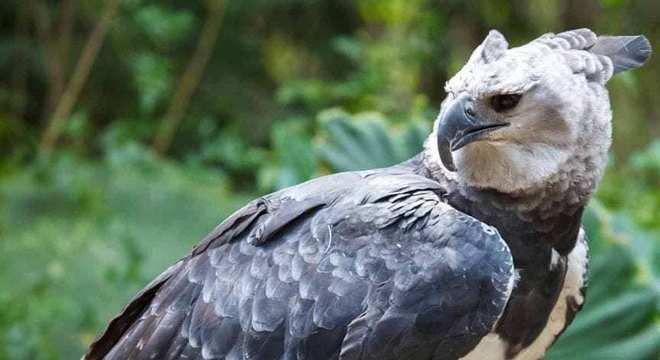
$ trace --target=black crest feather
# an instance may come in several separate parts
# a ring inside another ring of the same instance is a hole
[[[637,36],[598,36],[596,43],[588,50],[592,53],[607,56],[612,60],[614,74],[634,68],[642,66],[650,56],[652,51],[651,45],[647,38],[641,34]]]

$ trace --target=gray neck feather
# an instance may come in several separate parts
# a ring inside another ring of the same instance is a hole
[[[427,140],[421,161],[427,175],[444,185],[448,192],[447,199],[452,206],[488,224],[496,227],[507,242],[518,261],[524,262],[528,260],[534,263],[536,256],[541,256],[539,246],[549,249],[553,248],[561,254],[567,254],[574,246],[580,226],[582,211],[595,189],[604,168],[606,153],[574,153],[558,171],[540,184],[511,192],[504,192],[487,188],[478,188],[465,184],[457,173],[453,173],[443,168],[431,146],[435,142]]]
[[[492,188],[471,186],[461,179],[460,173],[450,172],[442,166],[434,152],[432,135],[425,143],[423,155],[423,164],[431,177],[469,199],[475,200],[481,194],[486,193],[499,195],[503,202],[497,205],[503,209],[523,213],[535,210],[542,210],[545,217],[550,217],[568,208],[572,208],[586,205],[590,197],[594,192],[602,174],[606,160],[606,154],[593,153],[593,154],[575,153],[564,162],[557,172],[548,177],[541,183],[509,192],[504,192]]]

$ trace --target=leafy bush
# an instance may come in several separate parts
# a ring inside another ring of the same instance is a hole
[[[51,164],[36,165],[23,172],[2,180],[0,184],[0,261],[3,265],[0,280],[0,359],[67,359],[78,358],[90,342],[137,290],[178,258],[189,252],[190,248],[221,220],[251,197],[232,193],[221,173],[194,167],[185,167],[154,158],[138,146],[131,145],[110,153],[102,163],[92,163],[73,156],[61,155]]]

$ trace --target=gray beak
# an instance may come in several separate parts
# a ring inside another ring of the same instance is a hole
[[[457,98],[443,106],[439,118],[439,124],[437,130],[437,142],[440,158],[445,168],[451,171],[457,171],[453,161],[452,152],[458,150],[466,145],[481,139],[487,134],[500,128],[508,126],[510,123],[498,123],[486,122],[476,115],[473,109],[473,99],[466,94],[462,94]]]

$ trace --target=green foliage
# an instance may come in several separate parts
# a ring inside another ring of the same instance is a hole
[[[138,289],[178,258],[184,256],[197,241],[232,211],[251,197],[233,194],[220,173],[206,169],[182,166],[154,158],[138,146],[132,145],[113,151],[100,163],[92,163],[77,157],[62,155],[51,164],[36,164],[22,173],[3,179],[0,185],[0,261],[3,265],[0,280],[3,288],[0,297],[0,359],[29,359],[78,358],[87,345],[104,325]]]
[[[288,121],[276,124],[273,128],[272,134],[273,152],[272,156],[261,168],[259,175],[259,188],[263,190],[274,189],[279,189],[297,184],[307,180],[318,174],[318,169],[317,158],[312,148],[310,135],[306,132],[300,119],[293,119]]]
[[[135,83],[140,95],[139,104],[142,114],[151,114],[170,91],[173,81],[169,62],[164,58],[152,53],[145,52],[133,55],[131,62],[132,69],[135,74]]]
[[[318,150],[323,159],[328,162],[333,171],[353,171],[388,166],[409,159],[419,152],[429,131],[429,124],[420,122],[406,124],[403,129],[391,129],[387,127],[387,123],[382,114],[376,113],[363,113],[353,116],[341,110],[336,109],[323,112],[318,116],[321,123],[320,145]]]
[[[134,18],[137,25],[141,27],[150,40],[159,47],[165,47],[177,42],[184,40],[194,20],[193,16],[190,11],[186,11],[176,10],[153,4],[136,7]]]

